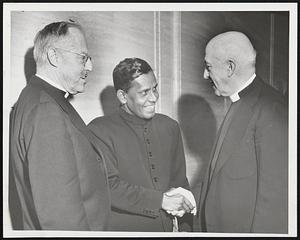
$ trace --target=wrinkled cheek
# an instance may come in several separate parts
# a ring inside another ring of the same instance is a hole
[[[80,88],[84,88],[86,84],[86,82],[81,79],[80,79],[77,84],[78,87]]]

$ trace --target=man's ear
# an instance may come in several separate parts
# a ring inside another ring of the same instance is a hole
[[[235,64],[234,60],[229,59],[227,62],[227,67],[228,77],[230,77],[234,74],[236,66],[236,62]]]
[[[122,105],[126,104],[127,102],[127,95],[125,91],[120,89],[118,90],[117,91],[117,96]]]
[[[55,49],[53,48],[49,48],[47,52],[47,58],[49,62],[52,66],[57,67],[58,63],[57,54]]]

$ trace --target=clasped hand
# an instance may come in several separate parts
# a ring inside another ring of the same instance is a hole
[[[191,213],[195,215],[196,213],[196,205],[195,200],[191,192],[185,189],[180,187],[181,188],[173,188],[168,191],[164,193],[163,198],[162,207],[165,211],[174,216],[182,217],[185,213]]]

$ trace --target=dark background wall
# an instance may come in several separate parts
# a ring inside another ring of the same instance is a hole
[[[111,113],[118,105],[112,86],[112,71],[116,64],[126,57],[139,57],[148,61],[153,68],[159,82],[160,98],[158,102],[157,110],[179,121],[184,141],[187,166],[187,174],[192,186],[197,186],[201,181],[208,162],[211,148],[217,131],[228,107],[227,99],[215,96],[208,82],[203,77],[204,66],[203,62],[205,47],[210,38],[222,32],[230,30],[242,31],[248,35],[257,51],[257,75],[287,96],[288,92],[289,76],[288,70],[289,64],[289,12],[164,12],[154,12],[82,11],[51,11],[47,12],[35,11],[16,11],[11,13],[11,45],[10,62],[11,66],[9,95],[11,107],[14,103],[22,89],[36,69],[32,54],[33,40],[36,33],[47,24],[51,22],[71,19],[81,24],[85,30],[90,54],[93,60],[93,70],[89,76],[89,81],[85,93],[76,95],[71,102],[87,124],[95,117]]]

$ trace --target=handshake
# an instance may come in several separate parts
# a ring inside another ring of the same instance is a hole
[[[164,209],[167,213],[172,214],[172,215],[177,217],[181,217],[186,213],[191,213],[196,216],[196,203],[193,194],[189,191],[183,188],[179,187],[180,188],[172,188],[168,191],[163,194],[162,209]]]

